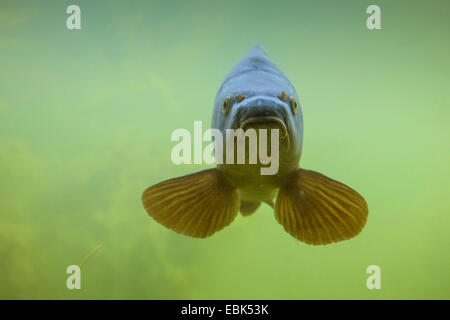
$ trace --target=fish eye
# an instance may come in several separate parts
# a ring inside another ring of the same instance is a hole
[[[294,115],[297,113],[298,108],[298,104],[295,98],[290,98],[290,103],[291,109]]]
[[[222,110],[225,116],[226,115],[227,115],[231,106],[231,102],[229,98],[225,98],[222,104]]]

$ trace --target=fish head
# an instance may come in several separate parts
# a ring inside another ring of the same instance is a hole
[[[217,94],[214,104],[212,127],[221,130],[224,134],[227,129],[257,130],[266,129],[270,135],[270,129],[279,129],[280,152],[287,154],[296,162],[300,157],[302,145],[303,127],[303,122],[300,102],[294,87],[282,72],[266,55],[257,44],[232,69],[225,78]]]

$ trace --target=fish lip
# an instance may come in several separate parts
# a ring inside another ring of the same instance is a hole
[[[274,116],[254,116],[256,117],[252,117],[248,118],[241,122],[240,127],[241,129],[246,130],[247,126],[253,123],[270,122],[274,122],[278,124],[279,124],[282,129],[283,133],[283,136],[287,134],[287,130],[286,126],[284,122],[281,118]]]
[[[290,141],[286,124],[285,123],[280,117],[274,116],[254,116],[256,117],[252,117],[248,118],[241,122],[240,126],[240,130],[241,129],[245,131],[249,125],[253,123],[270,122],[274,122],[280,125],[281,129],[282,129],[282,133],[281,137],[287,140],[288,145],[290,145]]]

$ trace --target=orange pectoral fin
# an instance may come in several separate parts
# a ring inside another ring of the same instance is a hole
[[[332,243],[351,238],[357,235],[365,225],[368,214],[368,208],[365,199],[357,192],[343,184],[314,171],[299,169],[291,181],[280,189],[277,198],[275,208],[275,216],[278,222],[283,225],[285,230],[300,241],[315,245]]]
[[[200,238],[204,238],[210,236],[230,224],[236,216],[240,206],[239,196],[235,189],[225,184],[222,177],[221,172],[216,169],[210,169],[196,173],[164,181],[149,188],[143,193],[142,199],[144,207],[150,216],[163,225],[179,233],[190,236]]]

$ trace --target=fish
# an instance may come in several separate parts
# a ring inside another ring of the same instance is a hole
[[[315,171],[302,168],[300,164],[303,141],[303,118],[299,98],[293,85],[286,76],[270,59],[260,45],[256,43],[228,73],[219,88],[214,103],[211,127],[224,133],[229,129],[277,129],[279,133],[279,167],[275,174],[262,175],[259,170],[263,164],[259,162],[255,164],[216,163],[216,167],[161,182],[146,189],[142,195],[142,203],[149,216],[163,225],[181,234],[197,238],[207,238],[231,224],[240,212],[245,218],[256,212],[263,202],[273,208],[275,219],[290,235],[302,242],[312,245],[324,245],[352,238],[360,233],[366,223],[369,209],[366,200],[358,192],[344,184]]]

